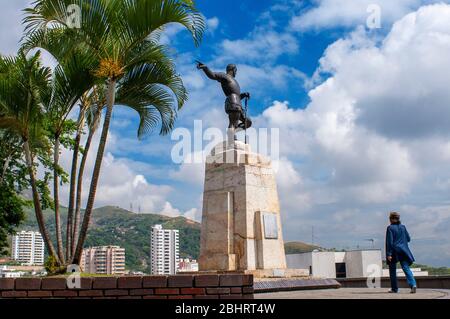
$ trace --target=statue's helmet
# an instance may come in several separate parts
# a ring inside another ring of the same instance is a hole
[[[233,72],[233,75],[236,75],[237,71],[237,68],[235,64],[229,64],[226,69],[226,71],[227,73],[232,72]]]

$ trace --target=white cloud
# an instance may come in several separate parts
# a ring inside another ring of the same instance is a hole
[[[217,17],[213,17],[206,20],[207,30],[208,33],[213,34],[217,29],[219,27],[220,21]]]
[[[173,41],[174,38],[181,32],[185,30],[184,26],[180,24],[174,23],[172,23],[165,26],[160,38],[160,43],[166,45],[171,45]]]
[[[173,207],[168,198],[174,190],[172,186],[153,184],[143,175],[135,170],[142,170],[149,174],[149,165],[142,163],[114,157],[109,151],[118,141],[117,137],[110,133],[106,151],[102,166],[95,202],[95,207],[110,206],[108,205],[117,206],[127,209],[132,205],[136,213],[140,207],[141,213],[156,213],[171,216],[185,215],[185,212]],[[97,133],[93,141],[93,146],[88,157],[83,184],[83,207],[85,206],[89,191],[90,179],[92,175],[99,138],[99,133]],[[61,165],[66,171],[70,171],[70,167],[72,158],[72,152],[64,149],[61,156]],[[61,189],[61,205],[68,205],[68,185],[64,185]],[[193,214],[190,208],[186,213]]]
[[[355,202],[383,203],[394,200],[408,192],[409,187],[415,179],[417,169],[411,160],[408,151],[397,143],[373,134],[354,124],[354,117],[351,113],[352,103],[347,101],[340,105],[336,103],[331,104],[329,99],[321,96],[313,100],[305,111],[295,111],[278,102],[267,109],[263,115],[266,119],[268,125],[283,125],[282,118],[287,119],[286,126],[280,126],[280,137],[282,141],[298,140],[297,145],[287,144],[281,147],[282,154],[289,154],[291,158],[300,158],[304,162],[302,165],[308,178],[313,180],[317,178],[317,174],[321,175],[320,185],[325,181],[329,193],[321,191],[320,196],[328,196],[331,201],[336,203],[353,198]],[[335,92],[332,85],[329,90],[330,100]],[[290,172],[291,182],[297,179],[294,173]],[[329,85],[330,81],[323,85]]]
[[[173,217],[181,215],[181,214],[180,210],[173,208],[171,204],[168,202],[166,202],[161,212],[164,215],[168,216]]]
[[[415,10],[424,4],[443,2],[442,0],[375,0],[317,0],[312,8],[303,11],[298,15],[293,17],[290,24],[292,29],[298,31],[302,31],[310,29],[325,29],[339,27],[353,27],[357,25],[365,24],[371,13],[367,11],[370,5],[378,5],[380,9],[382,27],[389,27],[391,23],[402,17],[406,14]]]
[[[196,152],[187,154],[182,164],[175,170],[169,171],[169,176],[175,180],[181,181],[185,183],[200,186],[204,184],[205,162],[206,156],[203,151],[199,151],[201,152]],[[195,162],[194,159],[199,159]]]
[[[450,5],[439,4],[424,7],[396,22],[382,43],[361,28],[330,46],[321,60],[318,73],[330,77],[309,92],[311,101],[305,110],[290,108],[287,102],[276,102],[257,119],[258,123],[280,128],[281,156],[286,156],[291,163],[296,163],[290,173],[294,178],[299,171],[302,184],[280,191],[286,221],[285,228],[289,234],[309,231],[297,220],[301,217],[311,225],[319,225],[323,243],[328,246],[346,246],[349,241],[355,243],[363,238],[376,237],[381,248],[387,212],[393,209],[402,211],[413,235],[418,240],[412,243],[422,263],[449,262],[449,257],[433,257],[429,251],[444,250],[450,239],[448,232],[441,231],[448,223],[450,216],[448,197],[450,174],[447,169],[449,161],[448,128],[450,124],[448,84],[450,79],[450,63],[446,57],[450,54]],[[308,205],[295,205],[294,197],[300,195],[308,197]],[[338,233],[346,233],[347,243],[343,239]]]
[[[200,210],[196,208],[192,208],[192,209],[184,213],[184,217],[198,222],[201,222],[201,210]]]
[[[329,47],[321,61],[320,71],[333,74],[333,80],[338,90],[355,100],[355,111],[358,115],[357,122],[383,136],[409,138],[437,134],[446,134],[449,127],[449,109],[446,104],[450,97],[446,84],[450,68],[447,57],[450,47],[450,36],[445,30],[450,27],[450,23],[441,18],[450,14],[449,6],[441,4],[422,8],[416,13],[412,13],[394,25],[391,32],[380,46],[365,35],[364,29],[358,29],[350,37],[338,41]]]
[[[173,45],[176,40],[176,36],[187,29],[183,25],[176,23],[172,23],[165,26],[164,32],[161,34],[160,43],[167,45]],[[206,32],[212,36],[218,28],[221,21],[217,17],[207,18],[205,16],[206,28]]]
[[[225,39],[222,43],[221,54],[222,54],[230,58],[238,59],[241,61],[250,61],[255,62],[275,59],[284,54],[297,54],[299,49],[297,39],[292,35],[288,33],[281,33],[261,27],[256,29],[244,39],[232,40]]]
[[[277,179],[277,183],[280,188],[290,188],[299,186],[301,183],[301,178],[299,174],[295,169],[292,163],[286,158],[281,158],[276,162],[272,162],[273,166],[279,167],[276,175]]]
[[[278,65],[274,66],[268,65],[264,65],[256,67],[246,64],[238,65],[238,79],[242,87],[246,90],[251,90],[256,95],[260,96],[268,93],[267,88],[269,84],[278,90],[288,90],[294,82],[301,86],[305,76],[303,73],[294,68],[284,65]]]

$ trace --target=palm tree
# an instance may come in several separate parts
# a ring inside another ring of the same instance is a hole
[[[4,57],[0,57],[0,128],[5,128],[16,133],[21,138],[32,191],[33,200],[36,217],[40,231],[44,239],[49,254],[55,257],[58,262],[60,261],[48,232],[44,224],[44,220],[36,178],[34,158],[36,154],[33,152],[35,143],[46,143],[45,138],[46,134],[43,130],[44,110],[42,106],[42,102],[51,96],[51,69],[40,66],[40,52],[38,52],[28,59],[23,52],[19,52],[18,56],[13,58]]]
[[[75,253],[76,243],[76,238],[78,238],[79,232],[79,227],[81,212],[81,202],[83,183],[84,172],[93,137],[99,126],[102,111],[106,102],[104,96],[104,86],[96,86],[89,95],[85,96],[82,103],[85,107],[79,112],[84,111],[84,117],[88,125],[88,136],[83,151],[77,178],[76,187],[75,209],[74,214],[72,232],[70,241],[71,243],[71,257]]]
[[[60,207],[59,194],[59,177],[62,171],[59,167],[59,158],[60,152],[61,136],[64,132],[68,117],[71,112],[86,91],[88,91],[94,84],[94,76],[88,71],[95,66],[95,59],[85,52],[77,51],[65,59],[59,59],[59,64],[55,69],[53,73],[52,88],[52,93],[44,103],[46,111],[46,121],[52,136],[54,146],[53,155],[53,177],[54,199],[55,224],[58,254],[60,260],[64,265],[65,259],[70,257],[67,253],[64,257],[59,207]],[[73,151],[78,154],[78,149]],[[75,144],[74,148],[78,147]]]
[[[58,123],[64,123],[64,120],[76,104],[80,105],[79,115],[77,123],[77,131],[73,145],[73,155],[69,181],[70,181],[68,212],[66,230],[66,252],[65,257],[68,261],[71,256],[71,248],[73,245],[73,241],[75,198],[77,178],[77,170],[81,139],[83,132],[85,108],[82,97],[89,93],[92,89],[94,85],[94,77],[92,70],[96,68],[95,63],[98,63],[98,59],[90,53],[89,48],[83,45],[80,39],[75,39],[73,34],[68,34],[61,29],[56,28],[48,32],[42,30],[28,33],[29,38],[24,37],[25,41],[22,47],[24,51],[29,52],[36,47],[43,49],[52,55],[55,60],[69,68],[69,72],[68,76],[73,80],[71,84],[68,80],[65,87],[61,82],[62,89],[54,93],[57,96],[62,93],[62,102],[53,120],[55,122],[55,131],[58,131]],[[57,184],[57,178],[54,178],[54,185],[56,232],[58,240],[58,252],[61,256],[61,229],[59,225],[59,200]],[[54,136],[55,148],[59,148],[58,136]],[[72,83],[74,87],[70,89]],[[57,162],[58,158],[53,160]],[[63,76],[65,71],[62,70]],[[55,150],[54,154],[58,154]],[[73,38],[66,38],[69,36]]]
[[[50,42],[58,52],[57,56],[68,56],[72,50],[80,47],[88,48],[89,52],[98,59],[99,65],[94,74],[106,82],[106,110],[86,207],[80,232],[73,259],[73,263],[79,263],[94,204],[100,172],[114,106],[119,102],[136,110],[141,116],[140,128],[137,135],[141,136],[161,124],[160,134],[167,134],[173,127],[177,110],[182,107],[187,98],[187,92],[168,54],[167,48],[159,43],[159,37],[168,23],[179,23],[190,31],[197,46],[203,34],[205,25],[203,16],[196,10],[192,1],[180,0],[36,0],[33,8],[26,9],[27,16],[25,20],[28,39],[24,44],[29,47],[35,47]],[[73,4],[78,5],[82,12],[80,28],[72,28],[67,22],[67,7]],[[54,43],[64,43],[58,46]]]

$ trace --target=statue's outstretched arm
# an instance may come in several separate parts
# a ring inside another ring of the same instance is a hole
[[[227,77],[225,73],[219,72],[215,72],[211,71],[208,67],[206,67],[203,69],[208,78],[215,80],[220,82],[227,79]]]
[[[219,79],[216,72],[214,72],[207,67],[205,66],[203,69],[204,73],[208,76],[207,77],[213,80],[217,80]]]
[[[203,70],[207,77],[213,80],[220,81],[226,78],[226,76],[224,73],[214,72],[211,70],[205,65],[199,62],[197,68],[201,70]]]

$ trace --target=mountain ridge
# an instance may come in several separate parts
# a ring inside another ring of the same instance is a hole
[[[125,248],[126,254],[126,266],[128,270],[137,271],[150,272],[150,237],[151,227],[157,224],[161,224],[165,229],[179,229],[180,257],[198,259],[200,247],[200,231],[201,225],[197,222],[182,216],[172,217],[158,214],[136,213],[127,210],[117,206],[104,206],[93,210],[90,226],[85,244],[85,247],[112,245],[116,245]],[[317,249],[324,250],[321,247],[298,241],[285,242],[285,248],[286,254],[291,254],[309,252]],[[38,230],[37,224],[33,209],[26,209],[26,221],[18,230]],[[44,217],[45,223],[53,239],[55,237],[54,214],[53,210],[44,210]],[[65,239],[65,225],[67,218],[67,207],[61,207],[61,219],[63,238]]]
[[[157,214],[135,213],[116,206],[104,206],[93,210],[92,216],[87,238],[85,243],[85,247],[109,245],[116,245],[125,248],[126,252],[126,265],[127,269],[135,271],[149,271],[150,259],[150,237],[151,227],[157,224],[161,224],[165,229],[178,229],[180,236],[180,257],[187,257],[197,259],[199,254],[200,230],[200,224],[194,221],[181,216],[173,217]],[[26,209],[26,221],[18,230],[38,230],[37,224],[33,209]],[[44,215],[45,223],[53,239],[55,237],[54,214],[53,210],[45,210]],[[61,219],[63,238],[65,238],[65,227],[67,216],[67,208],[61,206]]]

